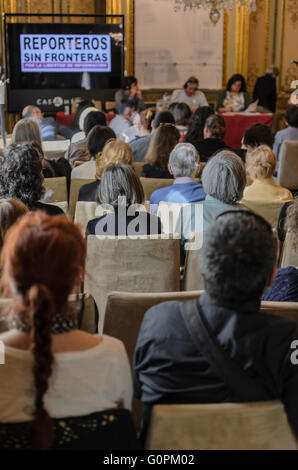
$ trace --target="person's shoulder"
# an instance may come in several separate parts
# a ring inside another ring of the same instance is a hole
[[[158,190],[153,191],[150,197],[150,202],[157,203],[161,201],[163,201],[167,202],[167,199],[162,199],[162,197],[164,197],[171,193],[173,189],[173,187],[172,185],[161,188],[157,189]]]

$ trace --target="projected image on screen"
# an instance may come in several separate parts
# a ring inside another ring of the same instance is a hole
[[[93,24],[83,23],[7,23],[7,67],[10,80],[9,90],[39,90],[77,89],[94,90],[115,89],[120,88],[124,72],[124,46],[123,27],[122,23],[111,23],[102,22]]]
[[[111,72],[111,39],[109,35],[94,35],[90,34],[86,35],[56,34],[20,34],[20,41],[21,71],[26,72]]]

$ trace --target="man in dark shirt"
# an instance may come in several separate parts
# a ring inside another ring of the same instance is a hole
[[[220,215],[204,236],[200,259],[202,273],[205,285],[205,292],[198,300],[187,302],[168,302],[157,305],[146,312],[140,331],[135,350],[133,374],[135,396],[141,400],[143,408],[142,432],[143,438],[150,419],[151,407],[157,403],[213,403],[282,400],[294,431],[298,435],[298,367],[293,359],[293,341],[298,340],[298,324],[279,317],[260,312],[260,298],[264,289],[273,283],[276,270],[276,243],[270,226],[265,220],[249,211],[227,211]],[[192,313],[192,319],[205,324],[211,339],[211,359],[205,348],[207,342],[198,342],[185,316],[186,311]],[[218,367],[218,361],[211,360],[217,348],[226,357],[227,369]],[[229,369],[236,370],[233,383],[227,379]]]
[[[272,65],[266,70],[266,74],[256,80],[253,96],[253,101],[259,100],[258,105],[258,111],[265,112],[270,112],[275,113],[276,107],[277,96],[276,87],[276,79],[279,74],[278,68]]]

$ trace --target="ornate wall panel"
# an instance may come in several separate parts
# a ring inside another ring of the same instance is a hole
[[[290,92],[291,82],[298,79],[298,67],[294,64],[289,63],[292,60],[297,60],[298,16],[298,0],[283,0],[283,15],[282,22],[283,20],[282,31],[281,64],[281,74],[280,81],[282,91]]]
[[[257,0],[257,11],[251,14],[249,20],[248,48],[247,65],[247,77],[248,91],[252,91],[257,77],[263,75],[268,65],[268,60],[270,33],[270,0]]]

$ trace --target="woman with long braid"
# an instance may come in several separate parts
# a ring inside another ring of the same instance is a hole
[[[119,402],[123,403],[125,408],[130,408],[132,395],[130,369],[124,346],[119,340],[106,336],[96,336],[77,329],[76,316],[69,308],[68,297],[76,285],[80,284],[83,275],[86,252],[86,244],[79,228],[66,218],[62,216],[51,217],[41,212],[26,214],[12,229],[5,241],[2,253],[2,279],[7,296],[12,297],[13,302],[8,331],[0,335],[0,340],[5,344],[5,365],[0,365],[0,423],[22,423],[28,421],[33,421],[33,430],[32,443],[34,448],[43,449],[51,447],[54,440],[53,418],[84,416],[116,407]]]

